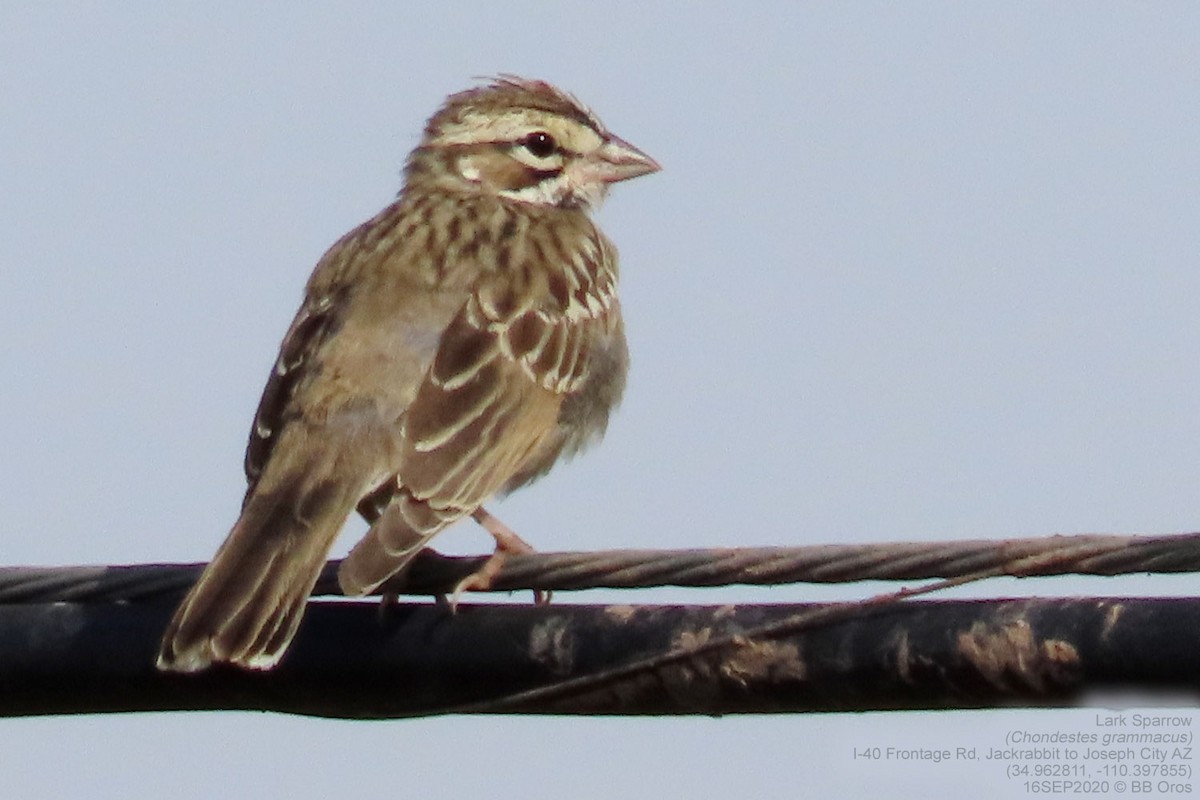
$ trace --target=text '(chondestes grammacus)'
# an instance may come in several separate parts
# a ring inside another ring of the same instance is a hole
[[[356,507],[373,524],[343,563],[338,577],[346,594],[363,595],[405,567],[431,537],[463,516],[474,515],[497,539],[497,552],[516,545],[480,504],[544,475],[560,456],[573,454],[600,437],[623,390],[628,358],[616,290],[617,252],[588,216],[613,183],[658,171],[657,162],[610,132],[578,100],[546,83],[507,76],[450,97],[428,122],[421,142],[407,160],[404,186],[395,202],[338,241],[317,264],[259,403],[244,463],[249,483],[239,520],[169,623],[158,659],[160,669],[191,672],[221,661],[253,669],[270,669],[280,660],[298,628],[307,597],[344,522]]]

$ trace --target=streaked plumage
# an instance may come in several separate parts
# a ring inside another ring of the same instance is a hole
[[[602,435],[624,385],[627,354],[616,291],[617,253],[586,212],[603,200],[609,184],[658,170],[656,162],[611,133],[576,99],[543,82],[506,77],[452,96],[427,124],[423,140],[408,159],[404,187],[394,203],[337,242],[320,261],[308,283],[305,299],[285,338],[252,427],[245,463],[249,486],[240,518],[170,624],[157,662],[162,670],[195,671],[219,661],[265,670],[278,662],[295,633],[308,595],[344,520],[356,507],[373,525],[344,561],[339,578],[347,594],[365,594],[401,569],[440,529],[476,511],[490,496],[528,483]]]

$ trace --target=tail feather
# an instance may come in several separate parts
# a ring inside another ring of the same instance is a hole
[[[465,515],[464,511],[457,509],[436,510],[425,503],[413,498],[402,488],[384,510],[361,541],[356,544],[340,565],[338,579],[343,592],[349,596],[358,596],[366,594],[403,569],[421,550],[429,540],[447,526]]]
[[[176,612],[164,636],[157,662],[159,669],[184,672],[200,671],[215,662],[228,662],[250,669],[267,670],[279,661],[298,628],[305,605],[334,540],[367,486],[363,470],[330,470],[305,464],[280,476],[266,475],[249,498],[230,534]]]

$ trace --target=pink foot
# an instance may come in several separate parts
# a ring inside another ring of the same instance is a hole
[[[449,604],[452,611],[456,608],[462,594],[467,591],[489,591],[493,581],[503,566],[505,560],[509,554],[526,554],[536,552],[533,547],[523,540],[519,535],[484,508],[480,507],[472,513],[472,518],[482,526],[495,540],[496,545],[493,553],[480,569],[465,578],[457,584],[449,600]],[[534,590],[535,604],[541,605],[549,602],[549,595],[538,590]]]

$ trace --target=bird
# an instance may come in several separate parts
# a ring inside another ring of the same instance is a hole
[[[501,75],[446,97],[405,162],[403,186],[391,205],[338,240],[317,263],[267,381],[251,429],[244,464],[248,485],[238,520],[170,619],[155,664],[162,671],[191,673],[220,663],[258,672],[276,667],[296,634],[309,596],[343,524],[357,508],[370,527],[341,563],[337,578],[345,595],[366,595],[400,571],[444,528],[469,515],[497,540],[493,557],[458,589],[485,589],[506,553],[531,549],[482,504],[528,484],[602,437],[624,390],[629,357],[617,292],[617,250],[590,217],[614,184],[661,170],[657,161],[613,133],[576,97],[543,80]]]

